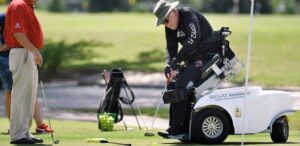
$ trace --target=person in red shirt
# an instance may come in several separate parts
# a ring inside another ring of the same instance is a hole
[[[9,120],[10,118],[11,99],[12,81],[12,76],[10,71],[9,70],[9,54],[10,50],[7,50],[7,45],[6,47],[5,41],[3,37],[4,25],[5,19],[5,15],[4,13],[0,13],[0,80],[1,78],[3,89],[4,87],[5,105],[6,114]],[[35,104],[34,115],[33,117],[35,121],[37,127],[36,128],[36,133],[40,134],[53,132],[53,130],[49,128],[49,127],[45,122],[44,124],[43,119],[39,102],[36,99]],[[9,131],[8,129],[8,133],[10,133]]]
[[[37,65],[41,66],[43,62],[43,58],[39,51],[43,46],[43,34],[41,26],[34,12],[34,6],[37,0],[12,0],[9,5],[6,13],[6,17],[4,35],[4,39],[8,48],[10,49],[9,62],[9,67],[13,77],[12,97],[11,104],[10,132],[11,144],[28,144],[43,143],[43,139],[35,138],[29,131],[31,126],[37,91],[38,83],[38,74]]]

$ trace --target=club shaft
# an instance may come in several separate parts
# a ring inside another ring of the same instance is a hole
[[[41,80],[40,82],[42,90],[43,98],[44,98],[45,110],[47,114],[48,112],[48,106],[46,100],[44,88],[43,83]],[[52,130],[51,121],[48,115],[47,117],[50,129]],[[53,143],[57,143],[54,139],[53,132],[50,132],[52,140]]]
[[[156,110],[153,120],[152,121],[151,128],[152,130],[157,116],[157,114],[159,109],[162,101],[163,99],[163,93],[162,95],[160,99],[157,107]],[[163,92],[167,89],[167,85],[165,85],[164,90]]]
[[[153,129],[154,125],[157,115],[158,111],[162,101],[162,98],[161,98],[157,107],[156,110],[153,120],[152,119],[151,129]]]
[[[132,144],[127,144],[114,142],[107,142],[109,143],[119,145],[130,146]]]

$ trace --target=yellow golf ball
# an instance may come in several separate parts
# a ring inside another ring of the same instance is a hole
[[[157,146],[157,144],[158,143],[154,142],[153,141],[152,146]]]

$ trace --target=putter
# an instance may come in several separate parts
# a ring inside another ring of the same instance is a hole
[[[119,145],[127,146],[131,146],[131,144],[127,144],[114,142],[109,142],[108,140],[104,139],[103,139],[99,141],[101,142],[99,143],[107,143]]]
[[[89,143],[107,143],[114,144],[118,145],[131,146],[131,144],[127,144],[114,142],[110,142],[105,138],[88,138],[87,141]]]
[[[48,108],[46,100],[44,88],[43,83],[44,82],[40,81],[41,86],[44,100],[45,108],[47,114],[48,112]],[[54,132],[50,132],[53,144],[58,144],[60,141],[59,140],[54,138],[53,133]],[[48,121],[50,129],[52,130],[50,118],[47,116]]]
[[[163,92],[162,95],[160,99],[157,107],[156,110],[154,117],[152,121],[151,129],[153,130],[153,128],[157,115],[159,109],[163,99]],[[154,136],[155,134],[151,132],[147,132],[143,135],[146,136]],[[167,89],[167,84],[166,84],[163,91],[164,93]]]

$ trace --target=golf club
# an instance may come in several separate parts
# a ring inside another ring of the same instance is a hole
[[[119,145],[127,146],[131,146],[131,144],[127,144],[114,142],[109,142],[108,140],[104,139],[99,141],[101,142],[99,143],[107,143]]]
[[[103,70],[102,75],[103,78],[105,82],[106,86],[107,86],[110,79],[110,76],[107,70]],[[128,131],[128,128],[126,123],[125,120],[122,120],[126,131]],[[107,94],[106,94],[102,97],[101,101],[104,99]]]
[[[161,103],[162,101],[163,95],[162,95],[159,101],[159,103],[156,110],[154,117],[152,121],[151,130],[153,130],[154,123],[156,119],[157,114]],[[154,136],[155,134],[151,132],[145,132],[144,136]]]
[[[46,100],[44,88],[43,83],[44,82],[40,81],[41,86],[44,100],[45,108],[47,114],[48,112],[48,108]],[[50,132],[53,144],[58,144],[59,142],[59,140],[58,139],[54,139],[53,132]],[[50,129],[52,130],[50,118],[47,116],[48,121]]]
[[[87,141],[89,143],[107,143],[114,144],[118,145],[131,146],[131,144],[127,144],[114,142],[110,142],[105,138],[88,138]]]
[[[156,110],[154,117],[152,121],[151,129],[153,130],[154,123],[156,119],[158,111],[162,102],[163,98],[163,94],[167,89],[167,84],[166,84],[163,91],[160,99],[157,107]],[[147,132],[143,135],[146,136],[153,136],[156,134],[149,132]]]

